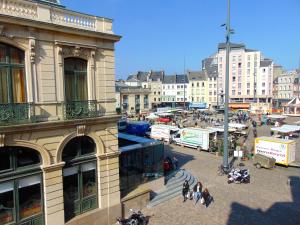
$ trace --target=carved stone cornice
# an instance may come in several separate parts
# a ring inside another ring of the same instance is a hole
[[[63,56],[64,57],[71,57],[69,56],[77,57],[81,57],[88,58],[93,57],[93,56],[90,49],[84,48],[77,46],[69,47],[71,46],[61,46],[59,50],[59,54]]]

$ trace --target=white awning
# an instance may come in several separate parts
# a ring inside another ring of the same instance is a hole
[[[287,116],[281,115],[268,115],[267,118],[274,119],[283,119],[287,118]]]
[[[243,129],[245,129],[247,126],[243,124],[237,123],[229,123],[228,126],[232,128]]]
[[[275,127],[270,129],[273,131],[274,131],[282,133],[290,133],[300,131],[300,126],[292,125],[284,125],[280,127]]]

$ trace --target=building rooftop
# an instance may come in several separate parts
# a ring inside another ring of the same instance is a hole
[[[204,71],[205,70],[206,72],[208,77],[217,77],[218,75],[218,66],[215,61],[215,58],[211,57],[207,58],[202,61],[202,66]]]
[[[269,59],[264,60],[260,61],[260,67],[267,67],[271,65],[273,61]]]
[[[170,84],[175,84],[176,82],[176,75],[168,75],[164,77],[163,83]]]
[[[165,75],[164,71],[151,71],[150,75],[150,79],[153,81],[159,81],[157,80],[163,81]]]
[[[188,83],[188,78],[186,74],[182,74],[180,75],[175,75],[176,79],[176,83]]]
[[[241,43],[230,43],[230,48],[234,49],[234,48],[238,49],[241,48],[245,48],[245,44]],[[219,51],[221,49],[225,49],[226,47],[226,43],[219,43],[218,47]]]
[[[201,81],[206,79],[207,77],[206,72],[204,71],[188,71],[188,77],[189,81]]]

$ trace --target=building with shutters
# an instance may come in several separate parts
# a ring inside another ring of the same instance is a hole
[[[115,112],[115,99],[114,44],[121,38],[112,32],[112,19],[88,15],[66,9],[56,0],[10,0],[0,2],[0,198],[0,225],[35,225],[112,224],[121,213],[119,179],[119,157],[116,122],[119,118]]]

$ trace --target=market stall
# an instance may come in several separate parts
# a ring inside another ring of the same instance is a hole
[[[300,136],[296,133],[300,131],[300,126],[294,125],[284,125],[280,127],[275,127],[271,128],[271,130],[275,135],[277,137],[285,137],[283,138],[288,139],[294,136]]]
[[[300,99],[297,97],[296,97],[291,100],[291,101],[286,104],[288,105],[283,106],[283,115],[292,116],[300,116]]]

